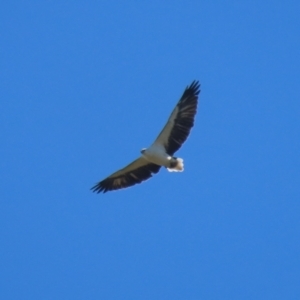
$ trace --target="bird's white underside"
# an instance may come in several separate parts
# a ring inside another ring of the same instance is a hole
[[[169,168],[170,164],[170,160],[172,159],[172,156],[168,155],[165,150],[165,148],[157,143],[154,143],[144,152],[143,157],[144,157],[150,162],[163,166],[167,168],[169,172],[182,172],[184,168],[183,163],[183,159],[181,158],[177,158],[178,164],[175,168]]]
[[[165,166],[165,167],[169,166],[170,160],[173,158],[165,152],[165,148],[161,145],[153,143],[143,154],[143,157],[150,162],[154,163],[158,165]]]

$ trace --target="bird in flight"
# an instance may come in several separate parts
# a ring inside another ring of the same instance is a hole
[[[148,179],[158,172],[162,166],[166,167],[169,172],[183,172],[183,159],[181,158],[174,157],[174,153],[180,148],[187,138],[194,124],[194,120],[197,110],[198,98],[200,91],[200,85],[198,81],[193,81],[184,91],[182,96],[172,112],[166,124],[152,145],[148,148],[142,148],[140,157],[125,167],[112,174],[105,179],[97,183],[91,190],[98,193],[103,192],[112,191],[129,187],[142,182]]]

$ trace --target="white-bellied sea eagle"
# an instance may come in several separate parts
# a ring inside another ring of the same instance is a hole
[[[172,156],[180,148],[187,138],[194,123],[194,118],[197,111],[198,98],[200,91],[200,85],[198,81],[193,81],[185,90],[182,96],[170,116],[165,126],[152,145],[148,148],[143,148],[141,151],[141,156],[126,167],[110,175],[110,176],[96,184],[91,190],[98,193],[116,190],[129,187],[142,182],[148,179],[158,172],[162,166],[166,167],[171,172],[179,172],[183,171],[183,159]]]

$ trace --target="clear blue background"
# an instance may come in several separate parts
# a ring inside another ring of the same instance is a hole
[[[106,1],[50,1],[7,1],[1,5],[0,16],[0,102],[1,145],[0,150],[1,201],[0,216],[0,299],[296,299],[300,299],[300,138],[300,40],[299,1]],[[88,190],[98,181],[135,159],[141,148],[149,146],[161,129],[186,86],[194,79],[200,79],[202,89],[196,124],[188,141],[176,155],[185,159],[185,172],[176,174],[163,170],[149,181],[126,190],[98,195]]]

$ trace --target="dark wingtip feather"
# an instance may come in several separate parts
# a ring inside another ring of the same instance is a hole
[[[101,192],[101,186],[100,188],[98,184],[94,186],[90,189],[92,192],[99,193]]]
[[[98,194],[102,192],[105,193],[107,192],[107,189],[103,186],[102,182],[100,182],[98,183],[89,190],[93,190],[91,191],[94,192]]]
[[[200,86],[201,86],[198,80],[194,80],[190,85],[191,86],[187,86],[186,90],[184,92],[183,96],[198,96],[201,90],[200,91]]]

